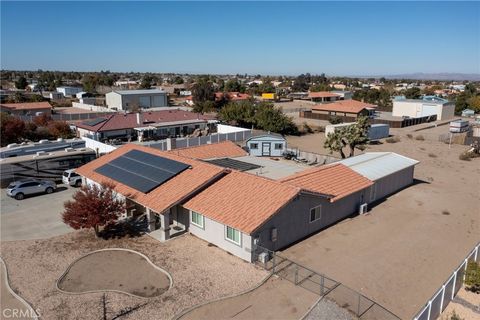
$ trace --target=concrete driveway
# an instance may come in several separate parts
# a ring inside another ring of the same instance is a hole
[[[35,196],[31,196],[20,201],[11,198],[6,195],[6,189],[1,189],[1,212],[0,217],[1,221],[1,230],[0,239],[4,241],[34,239],[41,239],[63,234],[74,231],[62,222],[60,214],[63,210],[63,203],[71,198],[76,189],[62,185],[58,185],[57,191],[50,195],[42,194]]]

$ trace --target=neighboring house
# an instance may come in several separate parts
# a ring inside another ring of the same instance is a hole
[[[125,90],[113,91],[106,94],[106,103],[108,108],[119,110],[132,110],[132,108],[138,108],[145,109],[161,107],[168,107],[168,100],[166,92],[164,90],[150,89],[144,90]]]
[[[341,97],[337,100],[351,100],[353,96],[353,93],[350,91],[336,90],[332,90],[331,92],[340,96]]]
[[[374,186],[371,188],[368,202],[372,202],[381,199],[406,187],[413,183],[414,167],[420,162],[392,152],[369,152],[364,154],[346,159],[339,162],[372,181],[374,181]]]
[[[374,113],[376,106],[371,104],[355,100],[342,100],[331,103],[325,104],[319,104],[312,107],[312,114],[320,114],[332,116],[336,116],[357,118],[361,116],[370,116]]]
[[[95,119],[86,120],[80,123],[76,124],[78,136],[86,136],[98,141],[102,141],[115,138],[120,139],[130,139],[134,140],[137,136],[141,140],[153,139],[154,140],[174,137],[185,136],[192,133],[196,129],[204,129],[211,126],[217,121],[213,119],[214,118],[187,111],[173,109],[171,110],[154,111],[138,113],[116,113]]]
[[[75,97],[77,93],[81,92],[84,90],[80,87],[70,87],[65,86],[61,87],[57,87],[56,90],[57,92],[62,93],[64,97]]]
[[[275,180],[193,159],[192,157],[207,158],[234,157],[241,152],[231,145],[218,144],[166,152],[133,144],[128,144],[77,169],[87,184],[96,184],[106,181],[113,182],[120,198],[125,198],[127,205],[126,215],[145,219],[151,236],[163,241],[186,231],[219,247],[249,262],[253,261],[255,245],[259,245],[272,250],[279,250],[307,236],[325,228],[353,214],[364,213],[368,204],[405,187],[413,182],[413,169],[416,161],[391,153],[372,153],[348,159],[341,163],[307,168],[301,172]]]
[[[286,151],[287,145],[287,141],[283,136],[275,134],[266,134],[252,137],[246,140],[246,145],[250,155],[257,156],[266,156],[279,157],[283,156]]]
[[[221,92],[216,92],[215,95],[215,101],[219,101],[220,100],[226,95],[227,99],[230,101],[247,101],[252,98],[249,94],[242,93],[238,92],[225,92],[227,93]]]
[[[52,114],[52,106],[47,102],[26,102],[24,103],[4,103],[0,104],[0,111],[3,112],[14,115],[24,115],[35,116],[45,114],[49,116]]]
[[[369,140],[376,140],[385,138],[389,137],[389,128],[390,128],[388,124],[371,124],[368,131],[367,136]],[[326,138],[329,134],[331,134],[335,133],[338,130],[342,128],[348,127],[357,123],[355,122],[346,122],[348,123],[332,124],[325,126],[325,134]]]
[[[473,117],[475,115],[475,111],[470,109],[464,109],[462,112],[462,117]]]
[[[63,93],[57,92],[50,92],[49,95],[50,99],[53,100],[60,100],[64,98],[64,97]]]
[[[436,115],[438,120],[447,120],[454,117],[455,107],[455,103],[438,97],[425,97],[421,99],[403,99],[398,97],[393,100],[393,105],[392,116],[403,117],[410,117],[412,118]]]
[[[211,159],[231,157],[240,157],[248,155],[246,151],[230,140],[227,140],[222,142],[211,144],[207,144],[199,146],[175,149],[170,151],[169,152],[177,155],[194,159],[198,159],[202,160]]]
[[[310,92],[308,93],[308,97],[311,101],[321,103],[326,103],[333,102],[340,99],[340,95],[331,92],[325,91],[322,91],[318,92]]]

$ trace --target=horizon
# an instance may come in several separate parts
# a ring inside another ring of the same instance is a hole
[[[114,72],[201,74],[297,75],[302,73],[325,74],[331,77],[376,77],[415,74],[480,74],[480,25],[478,15],[480,4],[473,2],[409,2],[403,3],[347,2],[261,2],[257,3],[247,2],[142,2],[140,6],[129,2],[1,2],[1,70],[46,70],[88,72],[107,70]],[[323,11],[337,13],[324,15]]]

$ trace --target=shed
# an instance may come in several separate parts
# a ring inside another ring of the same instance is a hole
[[[283,155],[286,151],[287,145],[287,141],[283,136],[275,134],[266,134],[264,135],[260,135],[249,138],[246,142],[247,147],[250,155],[255,156],[268,156],[279,157]]]
[[[375,183],[371,188],[368,202],[372,202],[392,194],[412,184],[414,175],[414,167],[419,161],[391,152],[371,152],[343,160],[340,162]]]
[[[475,113],[474,110],[470,109],[464,109],[462,112],[462,117],[473,117]]]

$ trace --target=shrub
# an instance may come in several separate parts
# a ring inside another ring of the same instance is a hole
[[[444,215],[450,215],[450,212],[446,210],[443,210],[442,213]]]
[[[449,320],[463,320],[465,319],[461,318],[458,314],[457,315],[455,311],[452,311],[452,313],[449,318]]]
[[[385,141],[388,143],[395,143],[400,142],[400,138],[398,137],[389,137],[391,138],[387,138]]]
[[[343,123],[343,122],[342,118],[341,118],[337,116],[330,116],[328,121],[332,124],[338,124]]]
[[[429,153],[428,156],[432,158],[436,158],[437,156],[437,155],[433,153]]]
[[[424,135],[417,135],[415,138],[416,140],[423,141],[425,140],[423,136]]]
[[[413,139],[413,135],[412,134],[408,134],[406,135],[409,139]]]
[[[471,153],[465,152],[464,152],[459,155],[459,159],[465,161],[470,161],[472,157],[470,154]]]
[[[303,122],[303,126],[304,132],[309,133],[313,133],[313,129],[305,122]]]
[[[469,291],[476,293],[480,293],[480,267],[479,263],[473,261],[469,261],[467,265],[467,267],[465,275],[465,280],[466,290]]]

